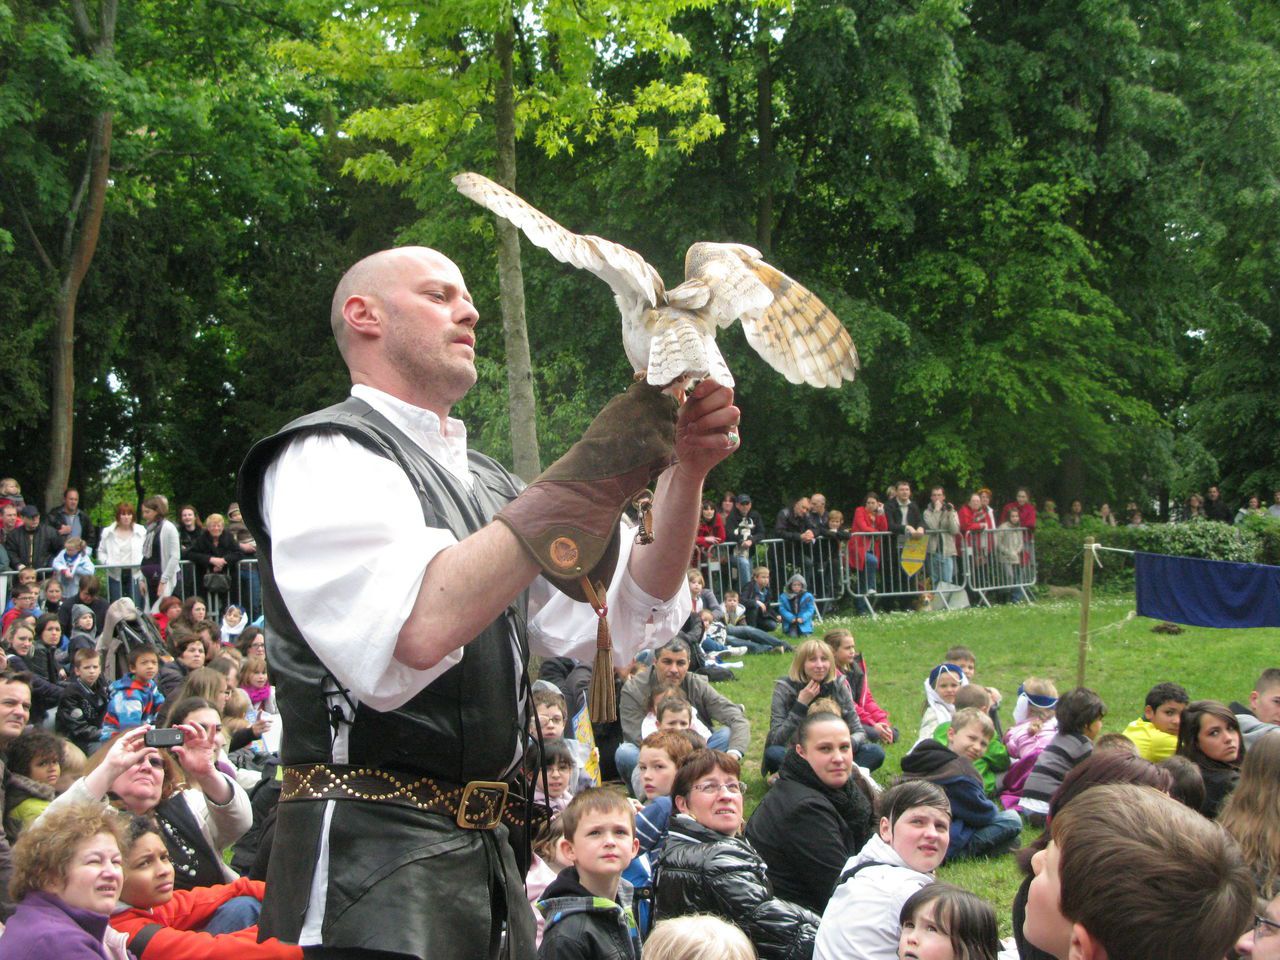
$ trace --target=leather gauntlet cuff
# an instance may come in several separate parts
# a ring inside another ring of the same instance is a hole
[[[674,400],[642,381],[608,403],[577,443],[496,516],[509,527],[555,585],[575,600],[587,599],[578,582],[584,575],[607,586],[611,581],[619,550],[619,520],[625,507],[673,461],[676,411]]]

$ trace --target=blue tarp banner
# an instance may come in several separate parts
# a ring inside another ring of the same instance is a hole
[[[1141,616],[1183,624],[1215,628],[1280,627],[1280,567],[1160,555],[1138,552],[1135,556],[1137,613]]]

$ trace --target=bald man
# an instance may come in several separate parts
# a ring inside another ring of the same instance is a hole
[[[629,663],[649,632],[657,643],[674,635],[690,611],[684,579],[706,473],[737,447],[739,414],[730,391],[704,382],[677,414],[671,401],[642,383],[610,402],[577,445],[527,489],[494,461],[467,449],[466,428],[449,412],[474,384],[478,315],[459,268],[440,252],[411,247],[381,252],[359,262],[342,278],[334,297],[330,325],[354,385],[347,401],[295,421],[254,446],[241,470],[239,500],[258,543],[270,659],[282,716],[285,774],[261,927],[264,934],[301,944],[311,957],[530,958],[534,953],[531,914],[507,837],[507,824],[523,827],[524,805],[509,797],[528,730],[527,661],[530,653],[592,661],[597,619],[581,597],[579,574],[607,583],[607,613],[617,664]],[[655,476],[654,543],[641,546],[617,521],[633,494]]]

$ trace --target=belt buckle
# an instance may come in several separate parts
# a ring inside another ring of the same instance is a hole
[[[475,780],[468,783],[464,786],[458,807],[456,822],[462,829],[489,830],[495,828],[500,822],[509,792],[509,785],[503,782]]]

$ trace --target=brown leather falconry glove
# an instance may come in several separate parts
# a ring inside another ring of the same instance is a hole
[[[646,382],[638,382],[606,405],[583,434],[582,438],[495,517],[508,525],[554,585],[576,600],[588,599],[579,582],[584,576],[608,586],[617,562],[619,546],[619,519],[626,506],[673,462],[677,406],[674,400]]]

